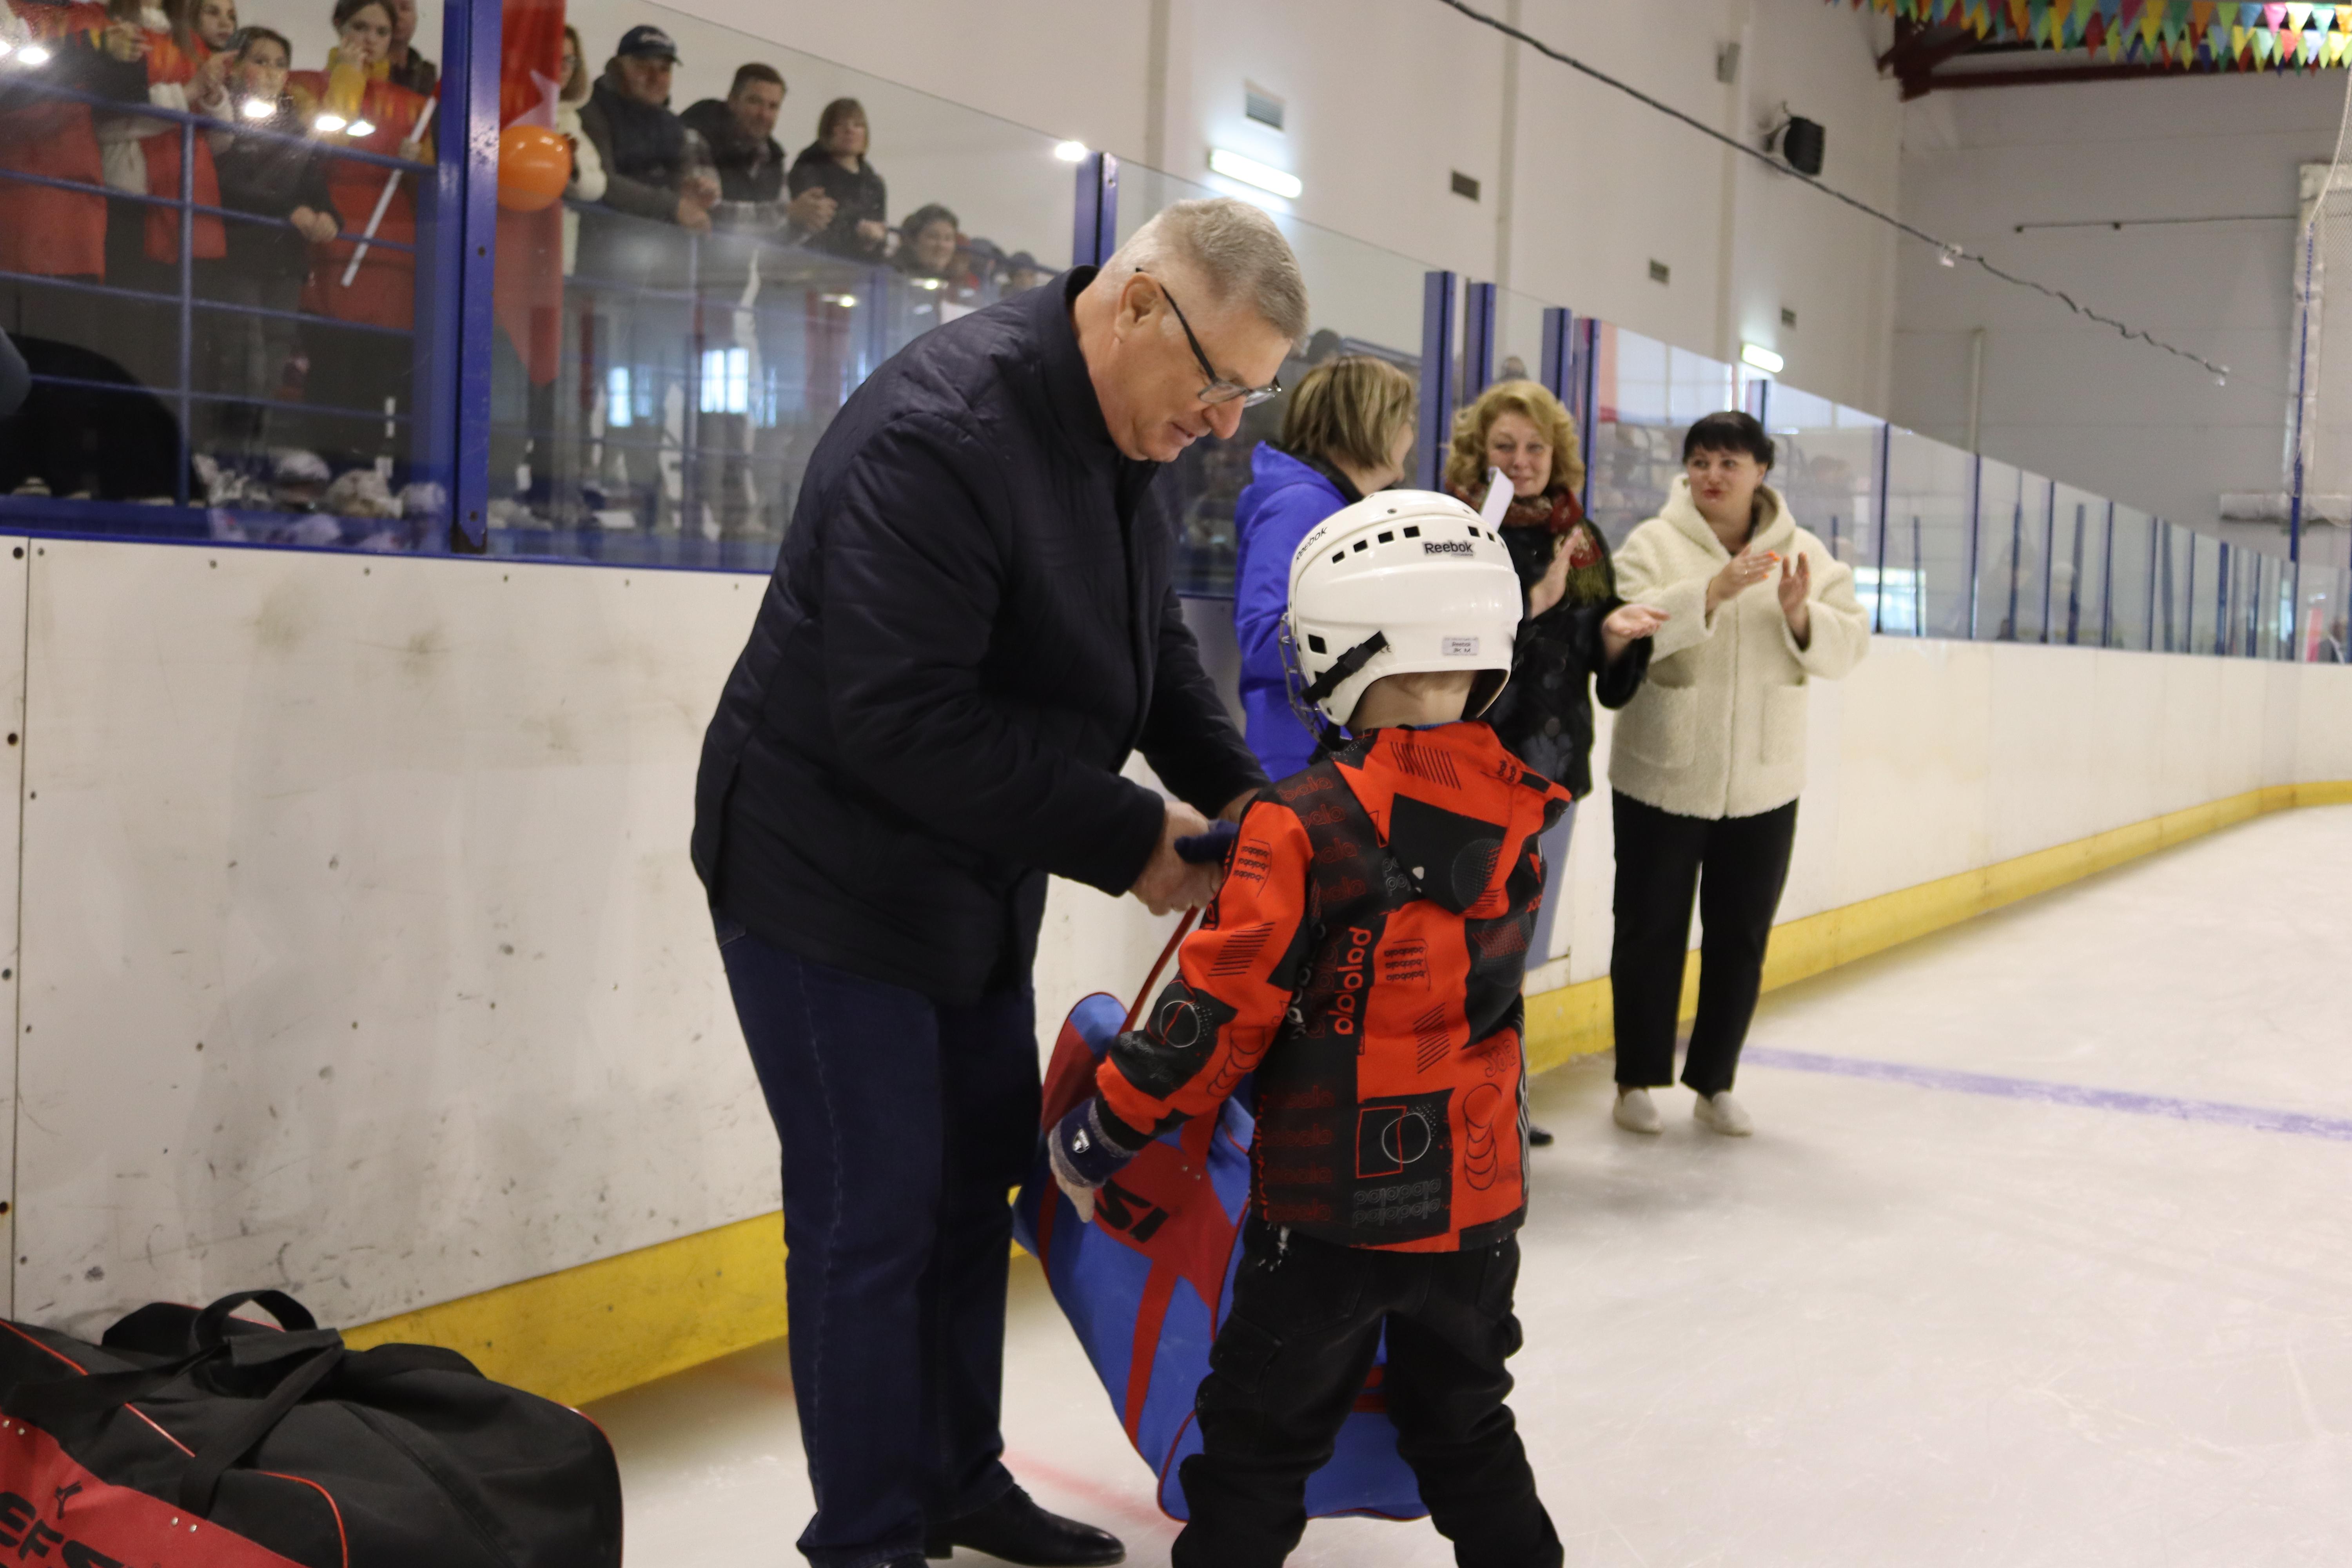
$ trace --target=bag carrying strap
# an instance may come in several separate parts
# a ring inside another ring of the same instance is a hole
[[[201,1311],[190,1328],[191,1353],[154,1366],[36,1384],[20,1390],[11,1401],[13,1414],[44,1427],[83,1416],[108,1413],[162,1394],[206,1363],[224,1358],[243,1368],[299,1360],[268,1394],[227,1429],[190,1457],[179,1487],[179,1506],[199,1517],[208,1517],[222,1476],[265,1439],[295,1407],[343,1363],[347,1353],[336,1331],[317,1329],[314,1316],[289,1296],[275,1290],[257,1290],[225,1297]],[[284,1334],[231,1337],[225,1328],[231,1312],[247,1302],[262,1306],[288,1328]],[[377,1370],[415,1370],[414,1364]]]
[[[308,1361],[282,1379],[273,1392],[228,1429],[194,1455],[183,1473],[179,1491],[180,1506],[200,1517],[209,1517],[222,1475],[273,1432],[279,1423],[342,1362],[346,1352],[339,1342],[314,1352]]]
[[[251,1304],[262,1307],[270,1313],[283,1329],[292,1333],[317,1330],[315,1316],[296,1299],[272,1288],[237,1292],[215,1300],[200,1312],[190,1326],[188,1348],[192,1353],[216,1349],[227,1339],[226,1324],[232,1313],[240,1306]]]

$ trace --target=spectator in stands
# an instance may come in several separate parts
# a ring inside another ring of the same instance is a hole
[[[922,205],[906,218],[900,226],[900,243],[893,260],[898,270],[913,278],[944,280],[950,275],[959,247],[960,219],[945,205],[934,203]]]
[[[581,111],[581,123],[596,149],[607,178],[604,204],[617,213],[669,222],[696,232],[709,232],[711,208],[720,196],[717,184],[692,177],[687,128],[667,106],[678,54],[669,36],[658,27],[643,24],[628,30]]]
[[[341,229],[322,160],[310,142],[280,139],[301,137],[307,128],[286,89],[292,48],[283,34],[258,26],[246,29],[230,58],[231,128],[211,133],[225,208],[268,218],[270,222],[234,222],[227,225],[226,253],[213,293],[237,310],[201,313],[199,320],[212,361],[208,389],[247,401],[215,405],[215,457],[243,468],[266,449],[265,419],[296,342],[294,321],[311,263],[311,246],[331,242]]]
[[[105,280],[108,213],[102,159],[89,104],[21,90],[37,83],[110,99],[145,99],[144,62],[117,58],[99,45],[110,25],[103,8],[86,0],[0,0],[0,37],[10,45],[9,66],[0,75],[0,329],[66,345],[89,362],[110,356],[121,308],[101,297],[47,285],[43,279],[97,284]],[[84,492],[95,486],[105,394],[52,385],[0,441],[0,494],[36,481],[58,495]],[[11,173],[83,188],[79,189],[4,177]],[[84,363],[93,379],[109,379],[97,363]]]
[[[819,187],[833,198],[836,206],[830,223],[811,240],[816,247],[855,260],[874,260],[882,258],[887,242],[886,184],[866,157],[870,135],[866,112],[857,100],[844,98],[830,102],[821,114],[815,141],[796,157],[789,178],[793,195]]]
[[[1016,252],[1006,260],[1000,285],[1000,298],[1006,297],[1040,286],[1053,275],[1030,253],[1024,250]]]
[[[566,24],[562,57],[562,85],[559,93],[556,130],[565,138],[572,155],[572,173],[565,193],[566,201],[591,204],[603,201],[607,183],[598,149],[583,126],[581,110],[593,91],[593,79],[586,69],[584,51],[577,29]],[[577,258],[579,214],[567,206],[563,216],[563,269],[567,277],[574,270]]]
[[[210,52],[194,32],[193,10],[184,0],[169,12],[132,0],[114,0],[105,45],[117,59],[144,61],[146,101],[161,108],[182,110],[208,109],[219,100],[218,74],[203,69]],[[129,195],[178,199],[181,188],[182,132],[174,122],[126,114],[100,114],[95,123],[108,186]],[[110,212],[108,268],[109,283],[155,294],[179,293],[179,215],[168,206],[118,201]],[[201,137],[193,150],[193,196],[201,206],[218,206],[219,190],[210,145]],[[219,259],[225,253],[225,234],[220,218],[200,215],[193,220],[192,253],[200,262]],[[152,384],[176,378],[176,369],[164,371],[160,352],[155,364],[134,367]]]
[[[2347,623],[2346,618],[2339,616],[2331,623],[2326,637],[2321,641],[2317,652],[2316,662],[2333,664],[2347,663]]]
[[[1615,940],[1611,973],[1615,1024],[1618,1125],[1653,1134],[1662,1124],[1647,1090],[1670,1082],[1696,886],[1703,932],[1697,1011],[1681,1080],[1696,1092],[1696,1120],[1719,1134],[1746,1135],[1753,1121],[1730,1095],[1738,1058],[1759,994],[1766,944],[1786,877],[1805,771],[1807,682],[1844,676],[1867,652],[1869,623],[1855,600],[1852,572],[1792,519],[1781,496],[1767,483],[1774,445],[1754,416],[1727,411],[1699,419],[1684,438],[1685,473],[1675,478],[1662,513],[1640,525],[1617,554],[1618,583],[1628,600],[1666,612],[1655,637],[1651,679],[1625,710],[1612,734],[1611,774],[1616,847]]]
[[[436,66],[411,45],[419,21],[416,0],[389,0],[394,23],[385,59],[387,79],[395,84],[425,97],[434,96],[438,81]]]
[[[1252,453],[1253,480],[1241,493],[1234,513],[1237,548],[1233,621],[1241,655],[1240,688],[1247,742],[1271,779],[1281,781],[1307,766],[1315,753],[1315,736],[1295,702],[1281,637],[1287,607],[1290,570],[1297,546],[1325,517],[1399,480],[1415,437],[1417,389],[1411,374],[1374,355],[1339,357],[1316,368],[1290,393],[1278,441],[1257,443]]]
[[[919,208],[906,219],[900,229],[900,243],[891,263],[900,273],[925,289],[937,290],[938,314],[942,322],[976,308],[983,297],[980,277],[961,233],[958,216],[943,205],[933,203]]]
[[[1490,472],[1501,470],[1513,496],[1499,530],[1521,581],[1525,615],[1515,644],[1512,679],[1485,716],[1507,748],[1535,771],[1567,787],[1580,803],[1591,793],[1592,687],[1606,708],[1619,710],[1633,698],[1648,668],[1651,637],[1664,617],[1647,606],[1627,605],[1618,597],[1606,542],[1580,508],[1584,468],[1573,417],[1549,389],[1530,380],[1499,381],[1456,415],[1444,478],[1448,491],[1475,509],[1486,504]],[[1577,805],[1573,803],[1539,841],[1548,880],[1528,955],[1529,969],[1550,962]],[[1531,1142],[1549,1145],[1551,1134],[1531,1126]]]
[[[739,67],[726,100],[702,100],[680,115],[683,124],[701,136],[709,150],[720,188],[720,205],[712,211],[715,227],[780,234],[796,241],[824,229],[831,222],[836,204],[822,187],[813,187],[786,198],[787,163],[783,150],[772,135],[789,89],[774,67],[754,61]]]
[[[310,405],[379,414],[408,405],[411,358],[404,342],[390,353],[381,331],[342,331],[331,323],[407,331],[415,326],[416,261],[414,252],[371,245],[353,269],[358,244],[371,237],[412,247],[416,241],[417,178],[375,165],[329,156],[328,185],[341,229],[338,237],[313,247],[311,278],[304,298],[304,309],[325,319],[305,328],[309,367],[306,399]],[[287,83],[299,117],[318,133],[324,152],[349,149],[429,163],[435,160],[431,137],[419,134],[429,99],[377,74],[394,30],[391,0],[337,0],[331,16],[337,37],[325,69],[291,71]],[[371,461],[392,449],[381,421],[341,418],[322,425],[321,443],[337,468]]]

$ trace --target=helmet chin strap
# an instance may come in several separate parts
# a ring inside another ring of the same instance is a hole
[[[1375,630],[1369,637],[1346,650],[1299,695],[1308,713],[1316,713],[1321,702],[1359,672],[1389,645],[1384,632]],[[1336,752],[1346,742],[1339,723],[1328,721],[1318,727],[1318,742],[1325,752]]]

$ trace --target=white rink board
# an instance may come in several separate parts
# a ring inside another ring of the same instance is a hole
[[[127,1305],[271,1284],[295,1289],[330,1322],[359,1322],[728,1222],[779,1202],[772,1139],[734,1026],[687,846],[692,778],[707,712],[751,621],[758,578],[268,551],[47,542],[35,558],[26,899],[33,908],[23,1024],[19,1314],[87,1330]]]
[[[131,1305],[272,1284],[296,1290],[331,1322],[359,1323],[772,1210],[779,1201],[774,1142],[740,1043],[687,847],[698,740],[762,587],[756,576],[48,540],[0,594],[0,701],[25,681],[22,1017],[18,1022],[16,1313],[87,1331]],[[2352,670],[2064,649],[1883,640],[1850,681],[1816,689],[1813,768],[1784,916],[1811,913],[2273,783],[2352,778]],[[1133,987],[1171,927],[1129,901],[1056,883],[1037,971],[1042,1043],[1079,994]],[[1606,799],[1595,799],[1570,853],[1572,958],[1548,981],[1605,972],[1610,870]]]

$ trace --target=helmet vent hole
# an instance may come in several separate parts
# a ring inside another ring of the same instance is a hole
[[[1480,537],[1480,529],[1475,525],[1467,525],[1467,534],[1474,539]]]
[[[1354,552],[1362,552],[1369,548],[1368,542],[1359,540],[1354,542],[1352,549]]]
[[[1348,552],[1344,549],[1335,552],[1332,558],[1334,563],[1343,562]]]
[[[1421,531],[1418,525],[1408,525],[1402,530],[1404,537],[1410,539],[1420,538]]]
[[[1326,653],[1328,648],[1325,639],[1318,634],[1310,633],[1307,638],[1311,652],[1318,655]]]
[[[1377,542],[1385,544],[1393,542],[1396,536],[1393,531],[1383,531],[1377,536]]]

